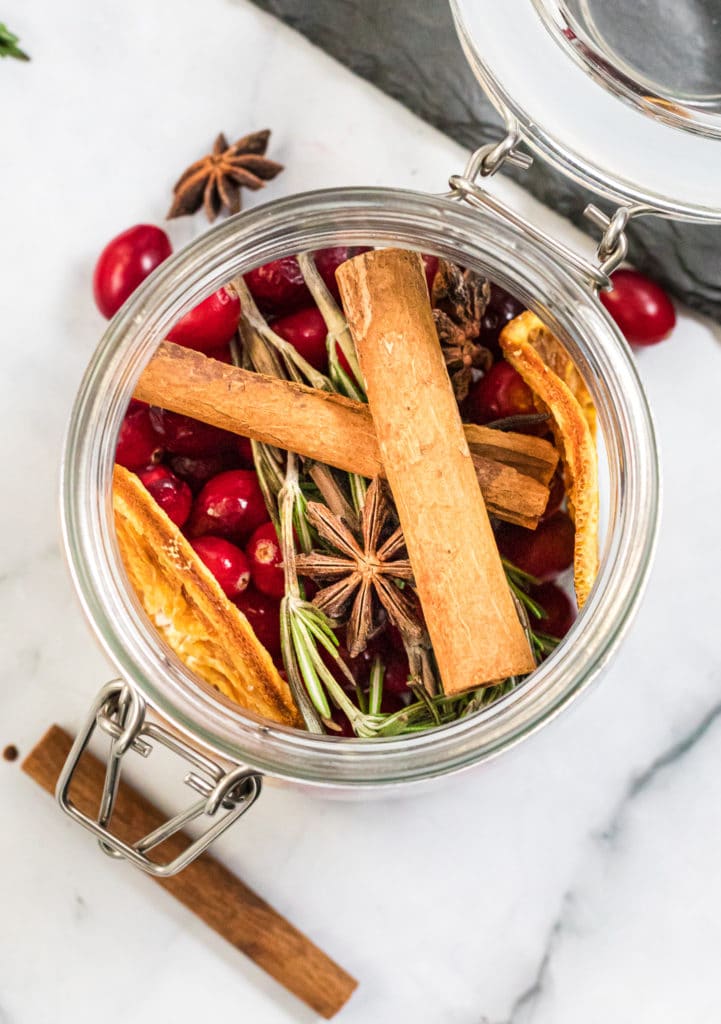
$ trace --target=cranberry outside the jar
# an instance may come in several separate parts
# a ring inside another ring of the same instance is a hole
[[[99,310],[106,317],[111,318],[135,290],[172,252],[170,240],[163,230],[153,225],[141,224],[124,231],[109,242],[101,253],[95,268],[93,280],[94,297]]]
[[[619,269],[611,275],[613,290],[599,294],[601,302],[618,325],[623,335],[630,344],[637,346],[650,346],[666,339],[672,331],[676,322],[675,309],[668,295],[658,284],[638,271],[630,269]]]

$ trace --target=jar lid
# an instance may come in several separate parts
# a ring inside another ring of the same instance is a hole
[[[581,185],[620,204],[646,205],[667,216],[687,220],[721,220],[721,82],[718,74],[721,58],[721,22],[718,2],[692,0],[676,5],[659,2],[640,5],[631,0],[465,0],[450,0],[459,36],[470,64],[492,102],[506,118],[514,119],[527,146]]]

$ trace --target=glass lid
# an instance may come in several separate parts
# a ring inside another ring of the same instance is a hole
[[[515,119],[529,148],[581,184],[617,203],[646,205],[667,216],[689,220],[721,221],[721,0],[502,0],[450,0],[460,39],[473,69],[491,100],[503,115]]]

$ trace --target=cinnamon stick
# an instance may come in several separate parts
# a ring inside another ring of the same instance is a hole
[[[137,398],[225,429],[302,455],[331,466],[370,478],[385,475],[371,414],[367,406],[344,397],[231,366],[168,342],[162,343],[140,377],[134,394]],[[533,528],[546,507],[549,482],[559,459],[552,445],[541,439],[467,424],[465,429],[472,444],[476,473],[489,510],[500,519]]]
[[[341,1009],[357,986],[357,982],[259,896],[210,855],[204,854],[179,874],[165,879],[153,879],[214,930],[324,1018],[329,1019]],[[113,818],[113,827],[123,841],[135,841],[165,822],[166,816],[129,785],[121,781]],[[54,724],[22,763],[23,771],[52,794],[72,744],[72,736]],[[98,759],[86,752],[78,766],[72,785],[72,800],[85,814],[95,813],[103,786],[105,768]],[[162,849],[172,859],[188,845],[189,836],[177,834],[164,843]]]
[[[445,693],[454,694],[509,676],[524,674],[536,667],[530,646],[515,609],[475,472],[433,321],[421,257],[409,251],[388,249],[365,252],[341,265],[336,274],[345,314],[357,351],[387,478],[393,493],[426,622]]]
[[[529,476],[545,485],[549,485],[559,461],[559,457],[555,448],[546,440],[536,436],[512,432],[504,432],[491,428],[474,424],[463,424],[464,433],[472,454],[481,458],[484,462],[490,461],[514,468],[521,474]]]

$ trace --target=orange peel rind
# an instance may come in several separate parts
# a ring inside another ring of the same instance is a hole
[[[585,385],[562,345],[534,313],[526,311],[508,323],[500,334],[500,345],[506,359],[516,370],[533,392],[538,405],[550,414],[553,433],[563,466],[569,513],[575,524],[574,563],[574,583],[579,609],[583,606],[592,588],[599,566],[598,539],[599,497],[597,455],[594,437],[595,409]]]

